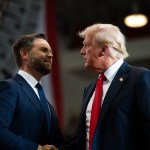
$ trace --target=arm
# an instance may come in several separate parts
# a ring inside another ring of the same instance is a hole
[[[11,85],[11,84],[5,81],[1,82],[0,83],[0,145],[1,149],[13,149],[30,150],[37,150],[38,145],[37,144],[30,141],[26,139],[21,136],[14,133],[11,128],[12,123],[15,116],[15,114],[17,103],[17,94],[16,87]]]
[[[136,99],[137,112],[138,122],[137,126],[139,126],[139,131],[138,129],[139,135],[140,136],[141,134],[141,144],[143,140],[143,142],[146,148],[149,149],[150,149],[150,73],[149,71],[145,71],[147,72],[142,73],[138,79],[136,86],[135,101]]]
[[[39,145],[37,150],[59,150],[53,145],[45,145],[43,146]]]

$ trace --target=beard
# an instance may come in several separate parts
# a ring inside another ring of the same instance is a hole
[[[32,56],[30,56],[30,67],[43,75],[43,76],[46,75],[51,72],[51,62],[47,61],[45,57],[45,59],[43,58],[38,57],[40,58],[36,58]]]

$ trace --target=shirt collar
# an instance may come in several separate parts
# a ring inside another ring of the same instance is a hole
[[[122,58],[120,59],[116,62],[104,72],[105,77],[106,77],[109,82],[113,82],[112,81],[114,78],[117,72],[123,63],[124,62]]]
[[[35,86],[38,82],[33,76],[26,72],[22,70],[19,70],[18,74],[22,76],[28,83],[30,86],[34,88]]]

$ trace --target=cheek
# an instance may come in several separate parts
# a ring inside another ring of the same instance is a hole
[[[94,61],[95,61],[93,56],[91,55],[87,55],[87,64],[91,66],[92,64],[93,66]]]
[[[87,59],[91,61],[91,60],[95,60],[97,57],[98,56],[94,53],[90,51],[88,52],[87,53]]]
[[[33,63],[42,63],[43,61],[43,57],[38,54],[31,54],[30,57],[30,62]]]
[[[35,53],[33,56],[33,58],[39,60],[43,60],[45,57],[46,56],[42,54],[44,53]]]

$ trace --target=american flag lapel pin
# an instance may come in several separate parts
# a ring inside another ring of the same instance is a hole
[[[123,78],[121,76],[119,80],[122,82],[123,80]]]

